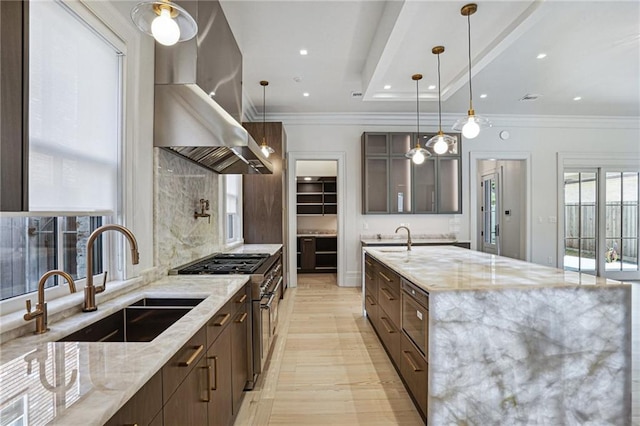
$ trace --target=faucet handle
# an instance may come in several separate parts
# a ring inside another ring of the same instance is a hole
[[[37,308],[36,309],[36,310],[32,312],[32,306],[31,301],[32,300],[28,299],[25,301],[27,313],[25,314],[24,314],[23,318],[25,321],[29,321],[43,314],[43,311],[42,311]]]
[[[106,290],[106,286],[108,271],[104,271],[103,277],[103,281],[101,286],[97,286],[95,289],[96,294],[97,293],[101,293],[105,291]]]

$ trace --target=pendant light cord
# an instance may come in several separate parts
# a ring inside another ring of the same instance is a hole
[[[419,91],[418,87],[419,85],[419,81],[420,80],[416,79],[416,111],[417,121],[418,145],[419,143],[419,137],[420,139],[419,132],[420,134],[419,127]]]
[[[265,128],[266,128],[265,122],[266,118],[265,119],[266,111],[266,105],[265,101],[266,93],[266,85],[263,85],[263,142],[266,142],[266,132]]]
[[[439,129],[440,133],[442,131],[441,116],[441,95],[440,68],[440,55],[438,52],[437,56],[438,72],[438,95],[439,125]]]
[[[471,65],[471,51],[470,18],[470,14],[467,15],[468,23],[468,58],[469,80],[469,92],[470,106],[470,110],[473,110],[472,99],[472,86]]]

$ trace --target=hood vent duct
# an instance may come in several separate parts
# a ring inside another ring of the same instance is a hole
[[[215,172],[223,174],[273,174],[273,165],[263,156],[259,146],[239,122],[242,114],[241,95],[242,57],[219,3],[215,1],[179,2],[197,20],[199,32],[194,39],[169,47],[156,45],[155,107],[154,114],[154,146],[165,149]]]

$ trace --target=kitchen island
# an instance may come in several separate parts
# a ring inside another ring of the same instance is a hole
[[[394,341],[384,335],[385,331],[393,332],[393,309],[384,304],[400,296],[404,312],[397,314],[402,320],[395,332],[407,341],[405,301],[410,294],[403,290],[397,295],[387,290],[387,281],[393,282],[392,272],[400,277],[403,289],[408,281],[427,296],[428,333],[424,353],[425,402],[414,399],[423,410],[428,424],[454,424],[475,425],[498,424],[579,424],[618,425],[631,424],[631,286],[623,283],[459,248],[448,247],[415,247],[411,252],[399,247],[363,248],[363,291],[365,310],[382,313],[370,318],[393,361],[395,350],[389,343]],[[404,342],[395,363],[411,393],[416,384],[404,376],[403,361],[409,359],[410,370],[417,372],[422,369],[419,357],[414,356],[415,340],[408,349]],[[384,272],[378,288],[379,303],[368,285],[372,277],[370,266],[379,263]]]

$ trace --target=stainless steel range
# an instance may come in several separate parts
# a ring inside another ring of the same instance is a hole
[[[252,389],[258,376],[262,372],[275,336],[278,318],[278,305],[283,289],[283,280],[281,250],[272,255],[265,253],[222,253],[210,256],[169,271],[169,275],[188,274],[192,275],[213,274],[241,274],[250,275],[252,307],[251,312],[252,336],[253,370],[249,376],[252,380],[247,384],[247,389]]]

